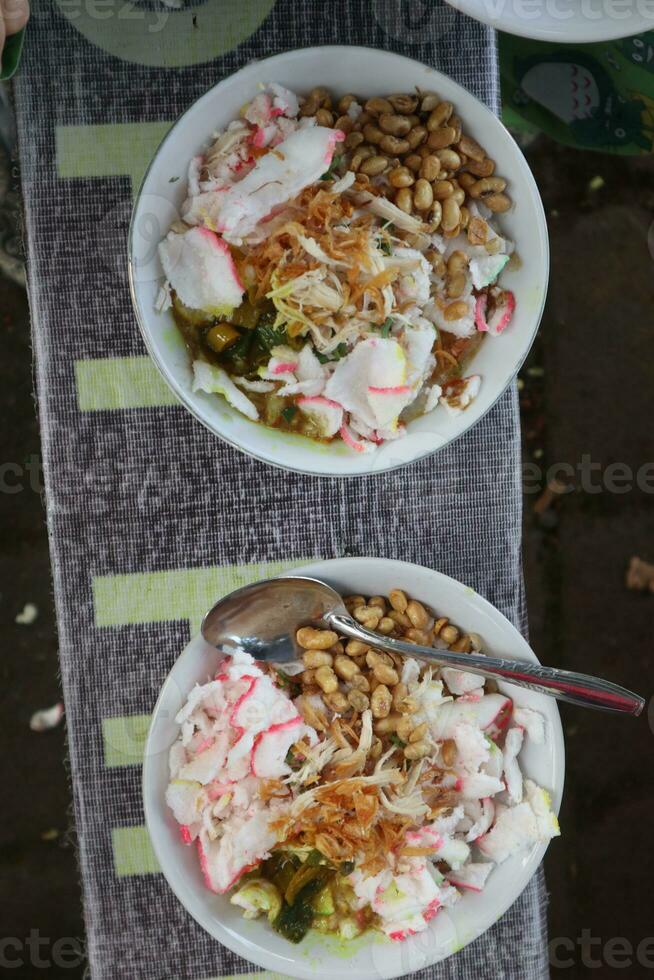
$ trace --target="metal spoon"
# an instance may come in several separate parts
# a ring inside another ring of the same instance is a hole
[[[221,649],[227,644],[241,647],[256,659],[281,664],[299,660],[302,652],[295,639],[298,628],[308,625],[325,627],[380,649],[443,666],[449,666],[486,677],[515,684],[582,706],[639,716],[644,706],[644,699],[620,686],[591,676],[530,663],[500,659],[473,653],[466,654],[419,646],[378,634],[360,625],[348,613],[339,594],[323,582],[305,577],[282,577],[248,585],[220,599],[204,617],[201,627],[202,636],[211,645]]]

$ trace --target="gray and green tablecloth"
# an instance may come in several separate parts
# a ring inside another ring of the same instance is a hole
[[[458,577],[488,597],[522,629],[525,625],[520,549],[519,431],[516,390],[510,390],[473,432],[436,457],[391,474],[346,481],[289,475],[248,458],[212,437],[179,406],[147,358],[131,308],[126,275],[126,234],[131,205],[144,168],[173,119],[204,91],[249,60],[294,47],[331,43],[365,44],[403,52],[449,73],[497,110],[499,102],[497,60],[493,33],[440,4],[393,0],[211,0],[186,7],[122,0],[41,0],[35,8],[15,89],[27,231],[29,283],[53,573],[91,975],[97,980],[201,980],[255,971],[211,939],[188,916],[161,877],[143,822],[139,767],[148,717],[163,679],[209,603],[233,587],[316,557],[376,555],[412,560]],[[485,936],[424,977],[530,980],[548,977],[544,882],[538,875],[512,908]]]

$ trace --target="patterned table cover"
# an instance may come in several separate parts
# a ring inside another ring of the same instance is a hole
[[[174,8],[154,0],[38,0],[15,89],[28,247],[29,284],[50,540],[90,967],[94,979],[191,980],[249,974],[254,968],[212,940],[187,915],[160,874],[143,822],[139,772],[148,718],[162,681],[208,605],[232,588],[314,558],[353,555],[391,556],[433,567],[465,581],[490,599],[520,628],[525,629],[521,560],[520,446],[516,391],[512,388],[474,430],[437,456],[387,475],[344,481],[290,475],[254,461],[212,437],[178,404],[146,356],[131,307],[126,276],[126,235],[132,201],[148,162],[172,121],[212,84],[252,59],[311,44],[350,43],[386,48],[417,58],[453,76],[497,111],[500,102],[494,33],[439,2],[391,0],[215,0]],[[539,873],[507,914],[477,942],[420,977],[529,980],[548,977],[544,884]]]

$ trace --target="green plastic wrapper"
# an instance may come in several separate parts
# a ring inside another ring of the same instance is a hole
[[[500,58],[504,123],[512,128],[528,132],[544,132],[562,144],[585,149],[627,155],[652,153],[654,149],[654,97],[654,64],[654,30],[640,35],[616,41],[583,45],[563,45],[533,41],[504,34],[500,35]]]

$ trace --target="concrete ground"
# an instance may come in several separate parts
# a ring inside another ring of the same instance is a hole
[[[541,137],[527,151],[545,202],[551,234],[552,270],[549,299],[539,338],[521,378],[526,473],[525,514],[525,557],[532,644],[544,662],[610,676],[649,697],[651,693],[654,596],[625,590],[624,571],[632,554],[654,561],[654,474],[651,409],[654,386],[654,271],[653,267],[654,163],[651,158],[632,160],[567,150]],[[43,975],[68,980],[83,976],[84,962],[67,968],[46,966],[52,942],[66,937],[84,942],[63,726],[39,735],[28,730],[30,714],[59,700],[57,646],[43,505],[38,489],[39,436],[33,399],[28,315],[24,291],[6,279],[0,279],[0,327],[4,344],[0,367],[1,463],[18,464],[25,472],[23,490],[13,491],[16,468],[4,466],[0,498],[3,534],[0,550],[0,620],[4,637],[0,692],[4,752],[0,758],[3,801],[0,825],[0,940],[0,962],[8,976],[30,980]],[[649,888],[654,870],[650,808],[654,800],[651,775],[652,731],[647,719],[621,719],[562,706],[567,742],[567,786],[561,817],[563,836],[551,845],[546,862],[553,977],[607,977],[619,968],[622,977],[641,978],[654,968],[654,935]],[[570,493],[541,495],[545,482],[570,477]],[[34,603],[39,613],[31,625],[15,623],[26,603]],[[633,487],[624,490],[629,474],[609,467],[617,462],[629,467]]]

